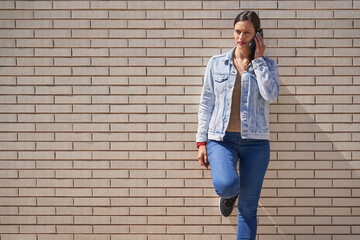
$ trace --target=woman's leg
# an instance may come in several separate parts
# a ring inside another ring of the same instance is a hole
[[[238,153],[237,152],[236,145],[233,145],[232,140],[237,141],[235,138],[231,139],[225,136],[224,141],[219,141],[209,140],[207,146],[207,151],[211,169],[213,184],[216,192],[220,197],[225,198],[231,198],[235,196],[239,193],[240,188],[239,183],[239,176],[237,172]]]
[[[269,163],[270,153],[269,141],[265,140],[254,140],[246,139],[241,141],[239,153],[240,153],[239,169],[240,175],[240,190],[238,204],[238,227],[237,240],[255,240],[257,229],[257,209],[264,177]]]

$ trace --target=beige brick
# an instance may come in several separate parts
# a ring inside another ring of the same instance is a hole
[[[122,58],[92,58],[91,61],[94,66],[122,66],[127,65],[127,63],[126,59]],[[88,53],[91,54],[91,52]],[[88,65],[90,65],[89,63]]]
[[[20,233],[37,233],[39,232],[44,233],[55,233],[55,226],[53,225],[21,225],[20,228]]]
[[[165,23],[164,20],[145,20],[147,21],[141,20],[128,20],[128,27],[133,29],[140,28],[163,28],[165,27]]]
[[[337,28],[341,28],[343,27],[352,28],[352,21],[350,20],[340,20],[336,19],[338,20],[317,20],[316,22],[316,26],[320,28],[332,28],[330,29]]]
[[[72,18],[87,18],[91,19],[102,18],[108,18],[108,11],[102,11],[98,10],[94,11],[80,11],[72,10]]]
[[[68,215],[72,214],[81,215],[91,215],[92,211],[92,208],[90,207],[56,207],[56,213],[59,215]],[[95,207],[94,210],[96,209]]]
[[[146,30],[146,35],[149,37],[154,38],[158,38],[175,37],[184,37],[183,31],[179,31],[176,29],[155,29],[153,30],[149,29],[151,30]],[[176,40],[181,42],[186,41],[186,39],[178,39]],[[166,46],[170,46],[166,43],[170,40],[166,39],[165,38]]]
[[[1,28],[15,28],[15,20],[0,20],[0,24]]]
[[[266,179],[268,180],[264,181],[263,186],[267,188],[272,187],[277,187],[275,188],[282,187],[295,187],[295,180],[291,180],[278,179],[280,180],[274,179]]]
[[[130,177],[133,178],[165,178],[166,172],[163,170],[131,170],[130,173]]]
[[[75,216],[74,219],[74,223],[77,224],[109,224],[110,222],[110,216]]]
[[[134,10],[136,11],[128,10],[123,11],[121,10],[117,10],[113,9],[115,10],[109,11],[109,17],[110,19],[114,18],[118,18],[135,19],[140,19],[145,18],[146,11],[142,11]],[[96,2],[98,2],[97,0]]]
[[[88,39],[54,39],[54,46],[57,47],[90,47],[90,40]]]
[[[144,188],[134,188],[130,189],[130,196],[134,197],[143,197],[154,196],[163,197],[166,195],[165,190],[166,189],[160,188],[150,188],[152,189]],[[141,215],[140,211],[139,214],[140,215]],[[163,210],[162,212],[164,212]]]
[[[70,233],[78,234],[81,233],[92,233],[92,227],[90,226],[85,226],[67,225],[60,225],[55,229],[57,230],[56,232],[57,234]]]
[[[48,65],[52,65],[53,59],[51,58],[18,58],[17,62],[19,64],[17,65],[28,66],[35,66]]]
[[[148,240],[164,240],[169,236],[165,235],[149,235],[149,236]],[[177,240],[184,240],[184,235],[173,235],[172,233],[171,237],[172,239]]]
[[[202,7],[202,2],[200,1],[191,1],[187,2],[181,1],[165,1],[165,9],[201,9]]]
[[[218,2],[208,1],[204,1],[203,4],[203,8],[206,9],[238,9],[239,7],[239,3],[232,1],[224,1]]]
[[[124,150],[122,151],[129,150],[147,150],[148,148],[146,142],[117,142],[115,143],[111,143],[111,149],[114,150]]]
[[[183,15],[183,11],[170,10],[164,11],[156,11],[152,10],[154,11],[147,11],[146,13],[146,17],[150,19],[174,19],[183,18],[184,14]]]
[[[216,226],[205,226],[204,229],[204,233],[209,234],[220,234],[224,232],[228,233],[236,234],[236,228],[234,228],[231,226],[218,226],[214,225]]]
[[[73,239],[73,235],[69,234],[60,234],[62,235],[56,234],[42,234],[38,235],[38,240],[50,240],[48,239],[57,240],[61,240],[59,239],[67,240],[71,240]]]
[[[114,30],[110,29],[109,31],[109,35],[112,39],[113,37],[116,38],[120,37],[123,38],[129,38],[134,37],[132,38],[139,37],[145,37],[146,35],[146,31],[144,30],[131,29],[129,30]],[[146,51],[144,50],[146,49],[135,49],[137,50],[132,49],[128,49],[128,51],[133,53],[133,56],[136,51],[141,53]],[[126,54],[126,49],[111,49],[111,51],[116,52],[114,53],[121,54],[119,53],[120,51],[125,54]],[[126,56],[128,56],[127,54]]]
[[[343,41],[340,41],[340,39],[316,39],[316,46],[319,47],[340,47],[338,46],[347,47],[351,47],[352,44],[350,40],[349,42],[350,39],[343,39]],[[317,58],[317,63],[319,59],[319,61],[329,59],[327,58]],[[334,62],[338,59],[334,58],[330,58],[330,60],[333,60]],[[348,61],[345,58],[346,62]],[[328,21],[327,19],[326,21]],[[341,62],[340,64],[342,64]]]
[[[3,47],[15,47],[15,39],[0,39],[0,46]],[[18,47],[20,47],[19,45]]]
[[[108,226],[104,225],[106,226],[94,226],[94,233],[99,233],[103,235],[96,235],[92,234],[87,236],[88,235],[81,235],[81,238],[77,238],[83,240],[89,239],[99,239],[110,240],[110,235],[107,234],[112,233],[128,233],[129,231],[129,227],[127,226]]]
[[[348,216],[350,217],[334,217],[334,223],[337,224],[351,224],[355,222],[357,222],[358,218],[359,217],[354,216],[354,217],[352,216]]]
[[[147,183],[146,179],[111,179],[111,186],[114,187],[147,187]]]
[[[146,124],[132,124],[127,123],[123,124],[111,124],[111,130],[114,131],[127,132],[129,129],[132,132],[136,131],[137,132],[141,131],[145,131],[146,127]]]
[[[144,3],[143,1],[130,1],[132,2],[128,2],[128,8],[131,9],[164,9],[165,4],[164,1],[148,1]]]
[[[54,9],[88,9],[90,7],[90,3],[88,2],[70,2],[70,3],[66,1],[58,1],[54,3],[53,6]]]
[[[1,10],[0,13],[1,19],[11,19],[28,18],[33,18],[33,13],[32,11],[22,10],[10,10],[12,11],[6,10]]]
[[[52,21],[50,20],[30,20],[32,21],[26,20],[16,20],[16,27],[19,28],[52,28]]]
[[[350,189],[315,189],[315,194],[316,196],[325,197],[335,197],[333,196],[342,197],[349,196],[350,198],[351,193]]]
[[[91,155],[89,152],[79,151],[58,151],[57,153],[56,151],[55,157],[58,159],[78,159],[76,160],[83,159],[89,159]]]
[[[54,28],[90,28],[90,20],[53,20]],[[84,44],[86,40],[87,41],[86,39],[84,42]],[[85,43],[84,47],[86,45]],[[60,42],[59,40],[58,42]]]
[[[0,5],[0,9],[14,9],[15,7],[15,2],[1,2]]]
[[[332,235],[334,240],[339,240],[344,238],[345,237],[346,237],[350,240],[355,240],[360,237],[359,236],[359,235],[352,234],[352,235],[347,234],[345,235]]]
[[[127,8],[127,3],[125,2],[120,2],[98,1],[91,1],[90,4],[91,8],[94,9],[112,8],[118,9],[125,8],[123,9]]]
[[[44,85],[53,84],[53,82],[52,77],[38,77],[40,76],[32,77],[22,77],[18,76],[17,79],[18,85]]]
[[[358,12],[357,10],[334,10],[334,18],[355,18],[353,17],[357,16]]]
[[[296,168],[301,169],[331,169],[331,162],[329,161],[297,161],[296,164]]]
[[[37,179],[37,186],[40,187],[74,187],[72,179]]]
[[[147,168],[155,169],[164,168],[169,170],[174,169],[183,169],[183,163],[181,162],[176,162],[171,160],[169,161],[159,160],[161,161],[156,161],[152,160],[154,161],[148,162],[148,166]]]
[[[318,142],[317,143],[311,142],[297,142],[296,145],[296,150],[304,150],[308,151],[311,150],[315,151],[319,150],[321,151],[328,150],[332,150],[333,146],[331,142],[326,142],[322,143]]]
[[[220,11],[213,11],[215,10],[208,11],[204,10],[198,11],[191,10],[193,11],[184,11],[184,18],[187,19],[187,18],[192,19],[198,19],[196,18],[207,19],[215,18],[219,19],[220,17]]]
[[[166,29],[167,28],[171,29],[172,28],[182,28],[186,29],[193,28],[201,28],[202,26],[202,20],[165,20]]]
[[[119,67],[113,68],[115,67],[110,67],[110,75],[121,75],[125,76],[132,75],[132,76],[137,75],[146,75],[146,68],[144,67]]]
[[[91,47],[127,47],[128,45],[128,43],[126,39],[91,39]]]
[[[148,240],[148,235],[143,235],[139,234],[133,235],[135,234],[125,235],[127,234],[122,234],[120,235],[113,235],[111,236],[112,240],[120,240],[126,238],[124,239],[129,238],[127,239],[131,238],[135,240]],[[149,236],[153,236],[155,235],[151,235]]]
[[[34,11],[34,18],[43,19],[41,18],[49,19],[47,18],[54,19],[59,19],[66,18],[70,18],[70,11]],[[32,14],[31,15],[32,17]]]
[[[0,68],[0,75],[20,75],[18,74],[25,75],[34,75],[34,68],[32,67],[2,67],[4,68]]]
[[[354,105],[334,105],[334,112],[351,113],[351,112],[358,113],[358,105],[356,105],[352,104]]]
[[[263,8],[269,9],[273,8],[276,9],[277,7],[277,6],[276,2],[268,1],[260,1],[256,2],[248,1],[241,1],[240,4],[240,8],[250,9]],[[236,9],[238,9],[238,7],[233,7]],[[215,4],[214,4],[215,6],[217,5]],[[220,7],[223,8],[225,8],[224,7]],[[235,4],[234,2],[233,4]],[[221,6],[221,4],[219,5]],[[257,10],[256,12],[258,12]]]
[[[60,189],[56,189],[56,196],[76,196],[81,197],[88,196],[92,196],[92,190],[90,189],[81,189],[77,188],[71,189],[62,188]]]
[[[33,105],[12,105],[8,104],[10,105],[2,105],[1,108],[2,113],[10,113],[12,112],[17,113],[24,113],[35,112],[35,106]],[[12,121],[10,119],[14,117],[14,115],[11,115],[7,114],[2,116],[3,120],[5,117],[8,121]],[[13,120],[14,122],[17,120]]]
[[[342,233],[350,233],[350,227],[348,226],[315,226],[315,233],[328,233],[326,234],[333,233],[337,233],[335,234]]]
[[[316,114],[316,122],[351,122],[352,120],[351,114]]]
[[[73,217],[71,216],[39,216],[38,215],[37,220],[39,224],[44,224],[48,225],[53,224],[73,224]]]

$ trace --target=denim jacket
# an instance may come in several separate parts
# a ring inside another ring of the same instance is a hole
[[[237,70],[232,61],[232,53],[236,47],[233,47],[230,51],[224,54],[213,56],[209,61],[207,65],[204,77],[204,83],[202,91],[198,114],[198,128],[196,136],[196,142],[203,142],[209,139],[222,141],[229,121],[231,108],[232,94],[237,74]],[[240,102],[241,138],[257,139],[265,139],[269,140],[270,136],[269,127],[269,104],[277,99],[279,93],[278,72],[278,66],[275,60],[267,56],[263,56],[252,60],[248,67],[248,71],[243,71],[241,79],[241,97]]]

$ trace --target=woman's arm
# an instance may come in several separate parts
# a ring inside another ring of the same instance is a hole
[[[202,90],[199,107],[198,116],[198,128],[196,136],[196,142],[203,142],[209,140],[207,139],[208,131],[208,127],[211,117],[212,113],[215,103],[215,98],[213,81],[212,74],[212,70],[213,58],[211,58],[208,63],[206,69],[204,76],[204,84]]]
[[[266,57],[258,57],[252,61],[260,93],[265,100],[270,103],[276,100],[279,94],[280,87],[278,77],[279,79],[278,66],[276,62],[276,61],[270,58]]]

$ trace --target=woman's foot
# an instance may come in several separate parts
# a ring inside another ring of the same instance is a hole
[[[219,200],[219,210],[221,214],[225,217],[229,217],[232,212],[236,201],[236,199],[238,196],[237,194],[235,197],[227,199],[221,198]]]

